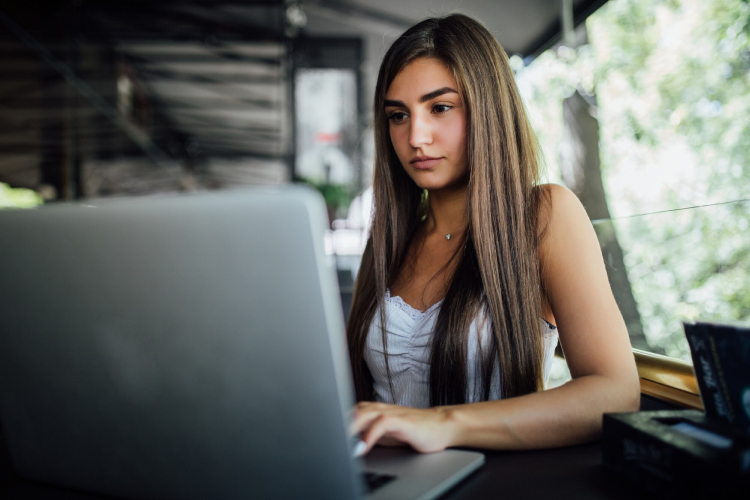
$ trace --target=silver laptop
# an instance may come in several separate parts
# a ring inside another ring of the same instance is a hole
[[[356,498],[423,499],[436,497],[484,463],[481,453],[454,450],[423,456],[406,449],[375,449],[364,461],[353,458],[347,416],[354,404],[342,314],[334,270],[324,252],[325,206],[317,193],[297,186],[278,190],[256,190],[94,202],[24,211],[0,211],[0,420],[16,471],[25,478],[128,498],[175,499],[242,498]],[[365,469],[380,487],[368,493],[362,479]]]

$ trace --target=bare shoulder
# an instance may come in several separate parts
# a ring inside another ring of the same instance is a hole
[[[550,314],[554,317],[568,366],[573,378],[591,374],[605,375],[619,380],[630,401],[636,406],[639,396],[639,385],[627,330],[611,289],[597,235],[584,207],[573,192],[562,186],[549,184],[540,187],[547,196],[539,213],[540,225],[546,226],[538,247],[542,281]]]
[[[576,246],[582,244],[589,247],[594,243],[594,248],[598,250],[598,243],[592,226],[585,209],[575,194],[566,187],[555,184],[545,184],[538,187],[542,192],[540,198],[541,202],[537,218],[537,227],[540,235],[539,256],[543,262],[549,258],[550,254],[557,254],[561,251],[570,250],[570,246]]]

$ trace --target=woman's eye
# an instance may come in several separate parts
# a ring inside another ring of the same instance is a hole
[[[405,118],[406,118],[406,114],[405,113],[396,111],[397,112],[393,112],[388,116],[390,121],[394,123],[402,123]]]
[[[444,104],[437,104],[433,106],[432,111],[435,113],[439,114],[444,113],[452,109],[452,106],[451,106]]]

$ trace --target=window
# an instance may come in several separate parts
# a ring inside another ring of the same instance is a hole
[[[613,289],[628,326],[633,346],[689,361],[690,354],[680,321],[707,318],[750,322],[750,141],[750,4],[741,0],[610,0],[587,20],[576,38],[588,41],[575,48],[561,46],[542,54],[525,68],[520,58],[513,58],[518,84],[545,153],[549,180],[588,194],[589,204],[584,201],[600,240]],[[595,194],[597,181],[601,187],[600,201]]]

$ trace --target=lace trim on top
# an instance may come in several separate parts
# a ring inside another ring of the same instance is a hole
[[[422,311],[413,307],[407,303],[399,296],[392,296],[390,293],[390,289],[386,289],[385,301],[394,305],[407,314],[413,321],[418,321],[441,305],[444,299],[442,299],[434,304],[424,311]],[[543,324],[546,328],[546,333],[549,334],[554,333],[557,329],[557,327],[542,317]]]
[[[413,307],[407,303],[399,296],[391,296],[389,288],[386,291],[385,300],[394,305],[404,312],[414,320],[417,321],[421,319],[426,315],[438,308],[443,301],[442,299],[434,304],[424,311],[422,311]]]

